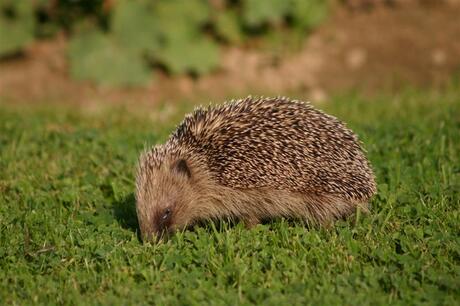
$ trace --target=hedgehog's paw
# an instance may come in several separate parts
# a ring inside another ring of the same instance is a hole
[[[250,229],[254,227],[260,223],[260,220],[256,217],[251,216],[247,216],[242,218],[242,221],[247,229]]]

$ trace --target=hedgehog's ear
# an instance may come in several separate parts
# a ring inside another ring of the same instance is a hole
[[[189,178],[191,177],[191,173],[187,163],[184,159],[179,159],[176,163],[174,168],[177,172],[185,175]]]

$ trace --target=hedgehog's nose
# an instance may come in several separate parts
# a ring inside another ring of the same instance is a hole
[[[151,237],[150,241],[153,242],[158,243],[162,241],[166,241],[168,240],[170,236],[170,232],[166,229],[163,229],[155,231]]]
[[[161,241],[162,239],[162,234],[156,231],[151,231],[149,232],[142,233],[141,237],[143,242],[146,243],[148,242],[153,243],[157,243]]]
[[[147,242],[153,242],[157,239],[154,237],[156,237],[155,233],[152,231],[141,231],[141,236],[142,242],[146,243]]]
[[[143,231],[141,237],[143,242],[147,242],[156,243],[167,240],[170,235],[170,230],[164,227],[160,227],[154,224],[151,229],[147,231]]]
[[[158,230],[158,228],[154,225],[156,224],[153,224],[147,228],[146,227],[142,228],[141,229],[141,238],[144,243],[150,242],[152,243],[156,243],[160,241],[162,237],[162,231]]]

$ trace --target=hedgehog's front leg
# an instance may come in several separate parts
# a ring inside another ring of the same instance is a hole
[[[260,220],[255,216],[246,216],[241,219],[247,229],[251,229],[252,228],[260,223]]]

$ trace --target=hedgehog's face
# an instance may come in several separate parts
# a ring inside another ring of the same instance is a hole
[[[194,191],[192,173],[189,163],[184,159],[179,157],[165,156],[157,153],[162,147],[158,147],[150,152],[141,156],[136,181],[136,208],[143,241],[144,240],[156,239],[177,229],[187,226],[193,218],[193,211],[191,211],[192,203],[196,197]]]

